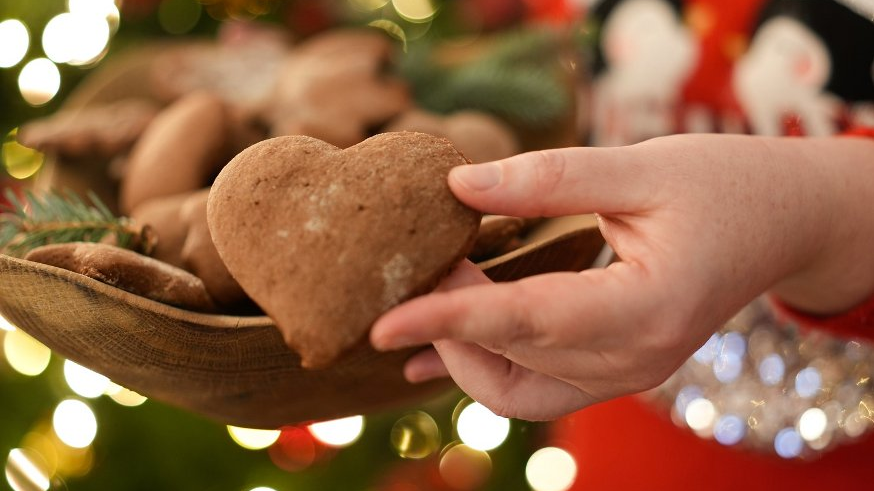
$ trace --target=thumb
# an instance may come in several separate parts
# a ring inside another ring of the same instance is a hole
[[[488,163],[460,166],[453,168],[448,177],[449,186],[458,199],[483,212],[516,216],[555,216],[598,212],[603,214],[642,211],[651,199],[659,181],[650,178],[653,168],[643,163],[635,146],[623,147],[597,148],[584,147],[547,150],[527,153]]]

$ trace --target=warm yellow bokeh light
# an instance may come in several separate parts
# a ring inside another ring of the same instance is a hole
[[[496,415],[479,403],[472,403],[464,408],[459,415],[456,427],[459,437],[465,444],[476,450],[487,451],[498,447],[505,441],[509,433],[510,423],[508,419]]]
[[[53,414],[53,430],[62,443],[74,448],[84,448],[91,444],[96,436],[97,428],[96,414],[84,402],[73,399],[68,399],[61,402],[56,408]]]
[[[431,0],[391,0],[396,11],[401,17],[410,22],[416,23],[429,21],[436,13],[436,9]]]
[[[442,454],[439,465],[440,476],[451,488],[461,491],[472,491],[480,489],[489,479],[492,469],[492,461],[488,453],[474,449],[464,444],[454,444],[447,447]]]
[[[19,89],[22,96],[29,105],[36,106],[44,105],[53,99],[60,89],[61,78],[60,73],[57,67],[51,60],[44,58],[37,58],[27,63],[21,70],[18,80]]]
[[[13,491],[49,491],[51,484],[48,473],[32,450],[16,448],[11,450],[7,457],[5,468],[5,473],[7,481]]]
[[[29,49],[30,39],[28,31],[26,27],[21,21],[14,19],[10,19],[0,22],[0,68],[8,68],[16,65],[23,59]]]
[[[1,315],[0,316],[0,330],[9,331],[13,331],[17,329],[14,325]]]
[[[259,487],[253,488],[249,491],[276,491],[274,488],[259,486]]]
[[[24,375],[31,376],[35,376],[43,373],[49,364],[51,356],[51,351],[41,343],[19,329],[5,333],[3,341],[4,354],[9,365],[16,371]]]
[[[77,394],[83,397],[90,398],[95,398],[101,396],[110,387],[110,382],[108,378],[100,374],[78,364],[70,360],[65,360],[63,369],[65,379],[69,387]]]
[[[41,169],[45,162],[45,155],[41,152],[21,145],[17,140],[17,135],[18,129],[16,128],[6,135],[0,148],[0,158],[8,174],[14,178],[19,179],[28,179]],[[0,328],[3,328],[1,321]]]
[[[110,381],[108,386],[104,393],[117,403],[123,406],[130,407],[134,407],[142,405],[148,400],[145,396],[116,384]]]
[[[51,60],[57,63],[67,63],[73,65],[86,65],[96,60],[105,50],[110,38],[110,27],[106,19],[91,15],[80,13],[62,13],[51,19],[43,31],[42,42],[44,51]]]
[[[433,418],[425,412],[420,411],[404,416],[393,425],[390,435],[391,444],[400,457],[412,459],[421,459],[427,457],[439,449],[441,441],[439,428]]]
[[[228,425],[227,429],[233,441],[242,447],[251,450],[257,450],[266,448],[276,442],[280,435],[280,430],[274,430],[252,429],[232,426]]]
[[[308,426],[308,429],[315,439],[326,445],[333,447],[344,447],[352,444],[359,438],[363,431],[364,425],[364,420],[363,416],[354,416],[335,420],[317,423]]]
[[[566,491],[573,485],[577,474],[577,464],[573,457],[565,450],[555,447],[546,447],[535,452],[528,461],[525,472],[527,481],[534,491]]]

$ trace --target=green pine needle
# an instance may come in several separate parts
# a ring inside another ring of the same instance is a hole
[[[462,66],[446,67],[434,62],[434,45],[423,44],[410,49],[400,61],[400,73],[412,86],[415,99],[423,108],[436,113],[446,114],[467,109],[474,109],[493,114],[512,123],[531,128],[546,127],[556,123],[567,114],[571,101],[566,79],[558,65],[559,39],[552,33],[541,31],[520,31],[503,36],[489,54],[474,62]]]
[[[10,188],[3,193],[11,205],[0,214],[0,253],[21,257],[34,248],[49,244],[72,242],[100,242],[108,236],[114,236],[114,244],[120,247],[146,252],[152,247],[146,230],[136,227],[127,217],[116,217],[92,191],[88,193],[89,204],[70,190],[62,193],[52,191],[41,197],[26,190],[23,202]]]

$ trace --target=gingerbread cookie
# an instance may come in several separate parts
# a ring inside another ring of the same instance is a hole
[[[412,109],[402,114],[386,126],[386,131],[416,131],[446,138],[468,158],[474,163],[479,163],[502,159],[519,153],[520,147],[512,129],[500,119],[486,113],[475,111],[461,111],[445,116],[428,112],[420,109]]]
[[[494,256],[507,251],[508,245],[518,238],[526,224],[525,219],[517,217],[494,215],[483,216],[474,247],[467,257],[473,261],[480,261]]]
[[[139,99],[127,99],[108,104],[60,112],[48,117],[39,119],[22,126],[17,138],[22,145],[47,153],[67,158],[83,158],[88,157],[109,158],[128,150],[140,136],[158,112],[158,107],[152,102]]]
[[[284,61],[271,105],[265,108],[264,116],[274,136],[287,135],[302,135],[311,136],[342,148],[358,143],[368,136],[368,131],[383,124],[410,105],[410,96],[405,83],[384,73],[383,68],[388,62],[392,51],[391,41],[376,31],[333,31],[313,38],[291,52]]]
[[[32,250],[24,258],[28,260],[62,268],[81,274],[137,295],[190,310],[210,312],[215,310],[215,305],[207,293],[202,281],[190,273],[152,258],[138,254],[129,250],[106,244],[77,242],[43,246]]]
[[[218,97],[204,91],[185,96],[163,111],[155,118],[132,150],[120,191],[120,207],[123,213],[129,213],[139,205],[153,198],[178,194],[203,188],[226,161],[229,120],[224,104]]]
[[[276,84],[280,65],[288,48],[287,42],[279,37],[261,36],[236,37],[221,43],[207,42],[177,46],[167,50],[153,62],[151,70],[151,83],[156,96],[166,101],[173,101],[193,92],[202,90],[211,92],[246,115],[257,113],[267,102]]]
[[[402,132],[377,135],[345,151],[317,139],[300,136],[274,138],[257,144],[235,157],[221,172],[210,191],[207,213],[210,231],[222,260],[252,299],[276,322],[288,345],[300,354],[304,367],[316,368],[328,366],[350,347],[362,341],[376,318],[397,303],[432,290],[443,276],[469,252],[477,233],[481,215],[456,200],[446,182],[450,168],[469,163],[447,140],[419,133]]]
[[[210,234],[207,222],[207,204],[209,189],[204,189],[189,195],[179,210],[178,219],[188,230],[180,252],[185,269],[193,273],[202,280],[210,296],[223,307],[235,307],[249,299],[246,294],[227,269],[217,251]]]

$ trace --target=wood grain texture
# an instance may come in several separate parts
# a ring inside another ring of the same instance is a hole
[[[402,365],[415,350],[379,354],[362,342],[331,368],[319,370],[302,369],[299,358],[287,346],[270,318],[202,314],[182,310],[132,294],[60,268],[0,255],[0,314],[58,354],[106,376],[117,383],[149,397],[203,415],[225,424],[257,428],[275,428],[281,425],[383,411],[422,401],[453,387],[449,380],[413,385],[403,380]],[[545,239],[480,265],[494,281],[508,281],[544,272],[581,270],[590,265],[604,243],[593,220],[583,219],[554,237]]]

